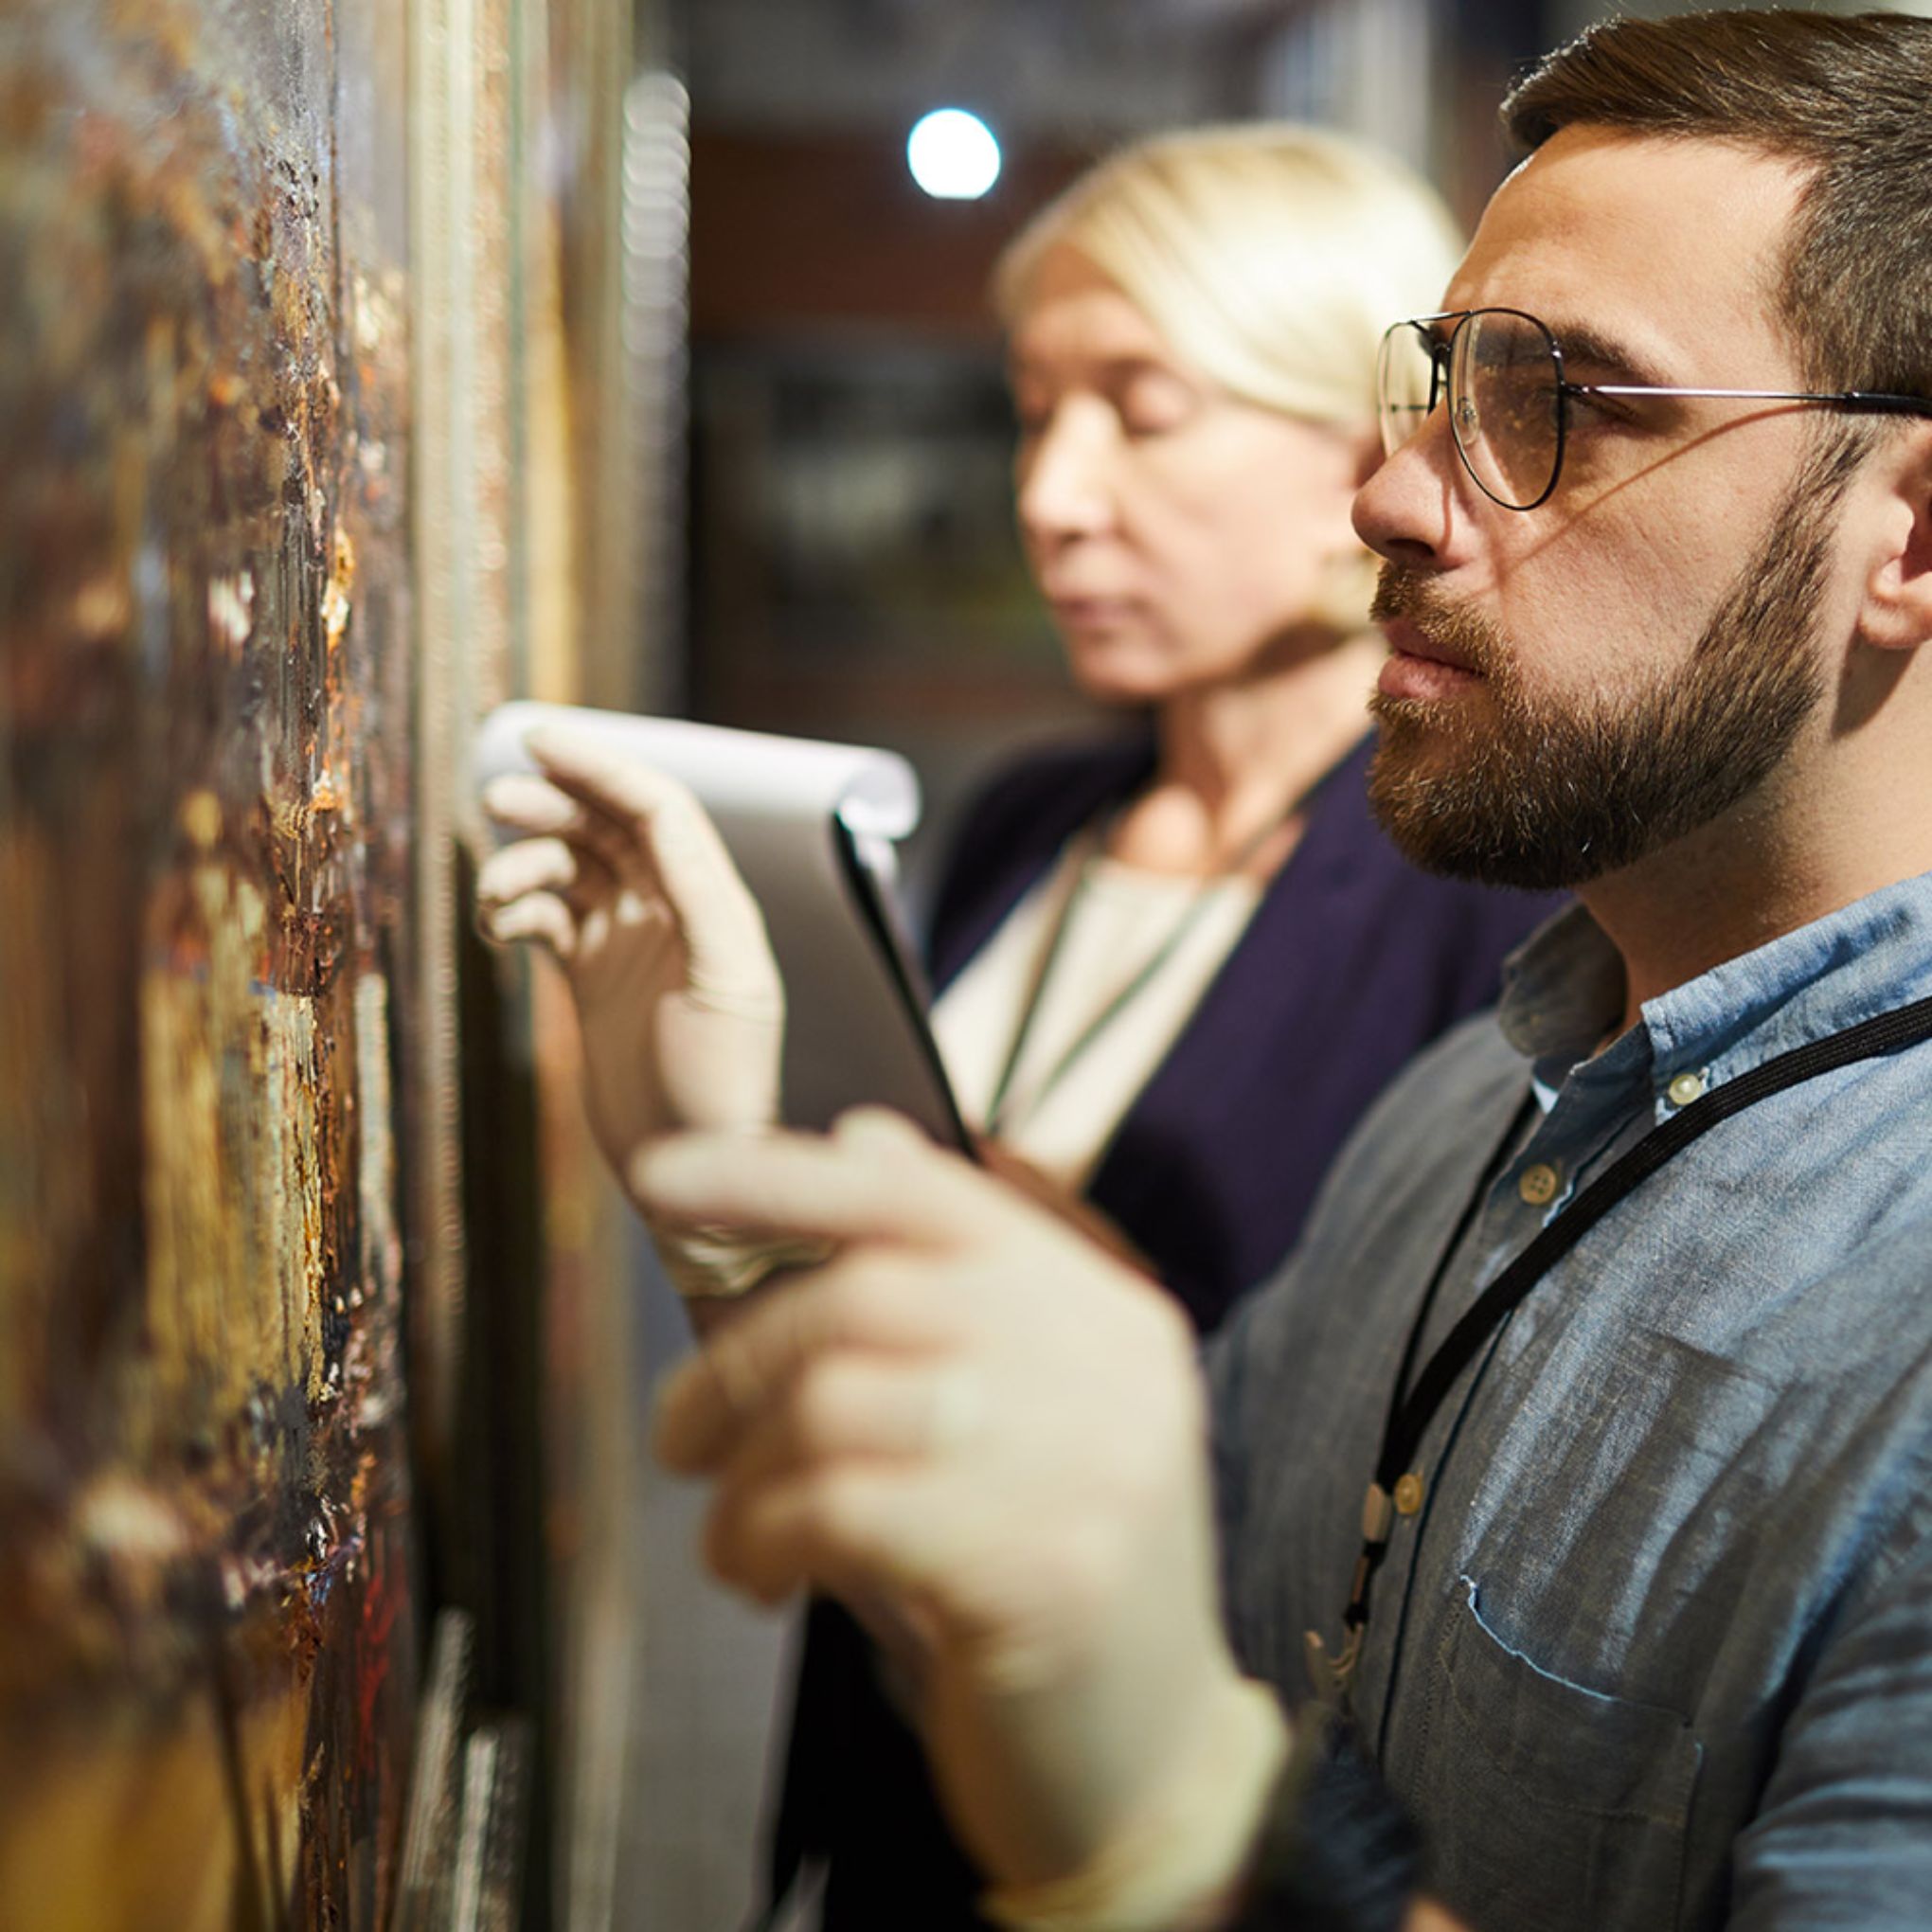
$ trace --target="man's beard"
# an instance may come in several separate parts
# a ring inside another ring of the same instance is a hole
[[[1526,692],[1518,665],[1523,653],[1484,618],[1441,599],[1425,573],[1386,564],[1372,609],[1376,619],[1405,617],[1463,658],[1481,676],[1493,711],[1477,716],[1474,705],[1374,696],[1370,707],[1383,727],[1368,778],[1371,808],[1400,850],[1416,865],[1443,875],[1528,889],[1571,888],[1629,865],[1708,823],[1757,788],[1780,763],[1827,692],[1823,670],[1811,647],[1821,605],[1838,479],[1820,479],[1818,465],[1798,480],[1753,560],[1736,577],[1680,674],[1656,678],[1638,694],[1568,706]]]

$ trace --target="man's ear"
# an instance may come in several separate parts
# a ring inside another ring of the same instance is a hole
[[[1880,455],[1872,480],[1884,509],[1874,528],[1884,533],[1871,557],[1857,625],[1860,642],[1882,650],[1910,650],[1932,642],[1932,422],[1917,423]]]

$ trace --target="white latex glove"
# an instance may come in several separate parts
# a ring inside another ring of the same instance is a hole
[[[685,786],[652,769],[613,755],[584,734],[555,726],[531,734],[527,745],[544,774],[502,776],[486,788],[484,802],[493,819],[519,837],[488,857],[476,879],[482,929],[497,941],[535,940],[552,952],[567,978],[581,1027],[586,1109],[598,1143],[628,1192],[636,1154],[655,1136],[678,1128],[761,1131],[777,1122],[784,1011],[783,991],[760,911],[701,805]],[[697,1233],[658,1243],[674,1279],[689,1293],[725,1292],[742,1284],[753,1250]]]
[[[658,1408],[657,1453],[672,1469],[716,1476],[706,1551],[719,1576],[767,1603],[810,1584],[843,1598],[891,1645],[913,1638],[917,1720],[955,1826],[998,1882],[991,1907],[1015,1923],[1121,1927],[1206,1923],[1243,1861],[1287,1735],[1271,1694],[1240,1677],[1219,1627],[1202,1383],[1186,1321],[1169,1297],[1048,1214],[886,1113],[848,1115],[831,1137],[778,1135],[750,1146],[715,1136],[672,1138],[651,1147],[634,1169],[640,1196],[655,1218],[836,1241],[839,1258],[742,1313],[667,1384]]]

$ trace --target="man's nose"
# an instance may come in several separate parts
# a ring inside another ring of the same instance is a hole
[[[1034,542],[1048,543],[1097,533],[1108,527],[1114,516],[1116,437],[1104,411],[1071,401],[1057,407],[1023,456],[1017,498],[1018,515],[1024,533]]]
[[[1477,530],[1469,496],[1470,481],[1456,454],[1445,403],[1439,403],[1405,442],[1385,458],[1361,486],[1352,504],[1352,522],[1364,544],[1386,560],[1413,567],[1448,568],[1467,560]]]

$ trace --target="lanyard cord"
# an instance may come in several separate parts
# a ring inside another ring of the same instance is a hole
[[[1267,823],[1245,843],[1224,870],[1202,881],[1179,918],[1142,964],[1093,1017],[1043,1076],[1032,1095],[1032,1105],[1036,1110],[1114,1021],[1149,986],[1199,923],[1211,901],[1211,887],[1238,874],[1285,819]],[[1081,900],[1104,843],[1104,832],[1098,833],[1095,851],[1083,861],[1061,904],[1050,939],[1031,986],[986,1115],[985,1132],[995,1135],[1006,1122],[1011,1089],[1046,990],[1061,956],[1077,903]]]
[[[1152,983],[1199,924],[1210,904],[1212,888],[1240,875],[1272,836],[1302,812],[1326,778],[1326,773],[1279,814],[1265,821],[1216,872],[1203,879],[1179,918],[1144,962],[1090,1020],[1042,1077],[1031,1095],[1030,1107],[1035,1111],[1114,1022]],[[1095,850],[1083,860],[1059,907],[1051,934],[1035,973],[984,1118],[984,1133],[995,1136],[1007,1122],[1011,1088],[1046,992],[1060,958],[1079,903],[1103,849],[1115,814],[1095,831]]]
[[[1612,1209],[1691,1141],[1763,1099],[1838,1067],[1898,1051],[1932,1037],[1932,997],[1924,998],[1777,1056],[1691,1102],[1632,1147],[1530,1242],[1456,1323],[1404,1396],[1408,1369],[1443,1276],[1471,1226],[1498,1161],[1493,1158],[1438,1261],[1407,1341],[1390,1403],[1380,1455],[1363,1507],[1363,1542],[1345,1615],[1343,1651],[1330,1661],[1315,1632],[1308,1633],[1310,1662],[1332,1695],[1345,1694],[1359,1657],[1373,1577],[1386,1552],[1395,1514],[1417,1514],[1425,1494],[1422,1476],[1412,1467],[1417,1449],[1452,1386],[1548,1271]],[[1515,1136],[1514,1123],[1498,1157]]]

